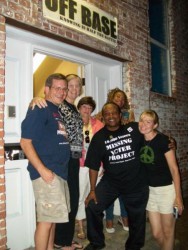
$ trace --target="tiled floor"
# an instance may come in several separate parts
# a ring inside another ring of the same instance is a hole
[[[188,250],[188,197],[187,197],[184,204],[185,204],[185,209],[182,216],[177,220],[176,227],[176,234],[175,232],[176,238],[176,242],[174,250]],[[115,224],[114,222],[115,228],[116,230],[114,234],[109,234],[105,232],[106,241],[106,245],[105,250],[124,250],[124,245],[126,240],[128,236],[128,232],[124,231],[121,226],[117,223],[117,218],[115,218]],[[146,237],[145,246],[141,249],[144,250],[159,250],[159,248],[153,239],[150,230],[149,222],[146,222]],[[80,240],[76,238],[76,231],[75,233],[75,240],[79,241],[81,243],[85,246],[88,244],[88,240]],[[31,248],[27,250],[33,250],[33,248]]]

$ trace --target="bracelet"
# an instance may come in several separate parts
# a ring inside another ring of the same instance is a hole
[[[93,189],[91,190],[90,191],[90,192],[94,192],[96,190]]]

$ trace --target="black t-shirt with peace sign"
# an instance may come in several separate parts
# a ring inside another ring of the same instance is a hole
[[[147,185],[145,174],[145,168],[141,168],[140,163],[140,157],[139,155],[141,143],[141,138],[143,137],[140,133],[138,129],[138,123],[132,122],[126,125],[123,125],[115,131],[110,131],[105,127],[103,128],[94,135],[91,141],[87,154],[85,165],[94,170],[98,171],[102,160],[103,164],[104,172],[103,178],[107,179],[111,184],[120,190],[120,192],[129,193],[138,191],[143,187]]]
[[[141,165],[146,168],[146,170],[148,181],[149,186],[157,187],[160,186],[164,186],[172,184],[172,177],[165,157],[165,153],[169,151],[170,150],[168,146],[169,142],[169,138],[165,135],[161,133],[158,133],[152,140],[148,142],[143,139],[142,142],[142,146],[140,152],[140,157]]]

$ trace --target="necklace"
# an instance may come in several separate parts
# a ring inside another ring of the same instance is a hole
[[[83,130],[83,134],[85,138],[84,137],[84,142],[88,144],[88,142],[89,144],[92,137],[92,127],[90,121],[87,125],[85,124],[84,123]]]

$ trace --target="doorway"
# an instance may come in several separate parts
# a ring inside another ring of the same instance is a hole
[[[85,95],[92,95],[97,104],[96,113],[100,110],[106,99],[107,93],[109,89],[116,87],[122,88],[122,63],[76,47],[23,30],[6,25],[6,48],[5,101],[5,115],[4,119],[5,129],[5,145],[19,146],[21,131],[20,125],[25,116],[29,104],[34,95],[35,91],[33,87],[33,56],[36,52],[51,57],[55,60],[65,61],[71,63],[79,65],[77,74],[85,79]],[[27,170],[27,159],[17,159],[6,161],[5,167],[7,210],[7,231],[8,247],[15,250],[22,250],[34,246],[35,216],[35,207],[31,184]],[[14,110],[13,115],[9,115],[9,110]],[[12,204],[16,200],[16,206]],[[17,225],[20,225],[18,230]]]
[[[47,78],[50,74],[56,73],[60,73],[64,75],[70,74],[70,73],[78,75],[82,80],[83,84],[83,88],[82,95],[77,98],[75,102],[76,105],[79,100],[79,99],[85,96],[85,86],[84,69],[84,65],[77,63],[58,58],[53,57],[53,56],[42,54],[41,53],[36,51],[33,55],[33,97],[40,97],[44,98],[44,83]]]

